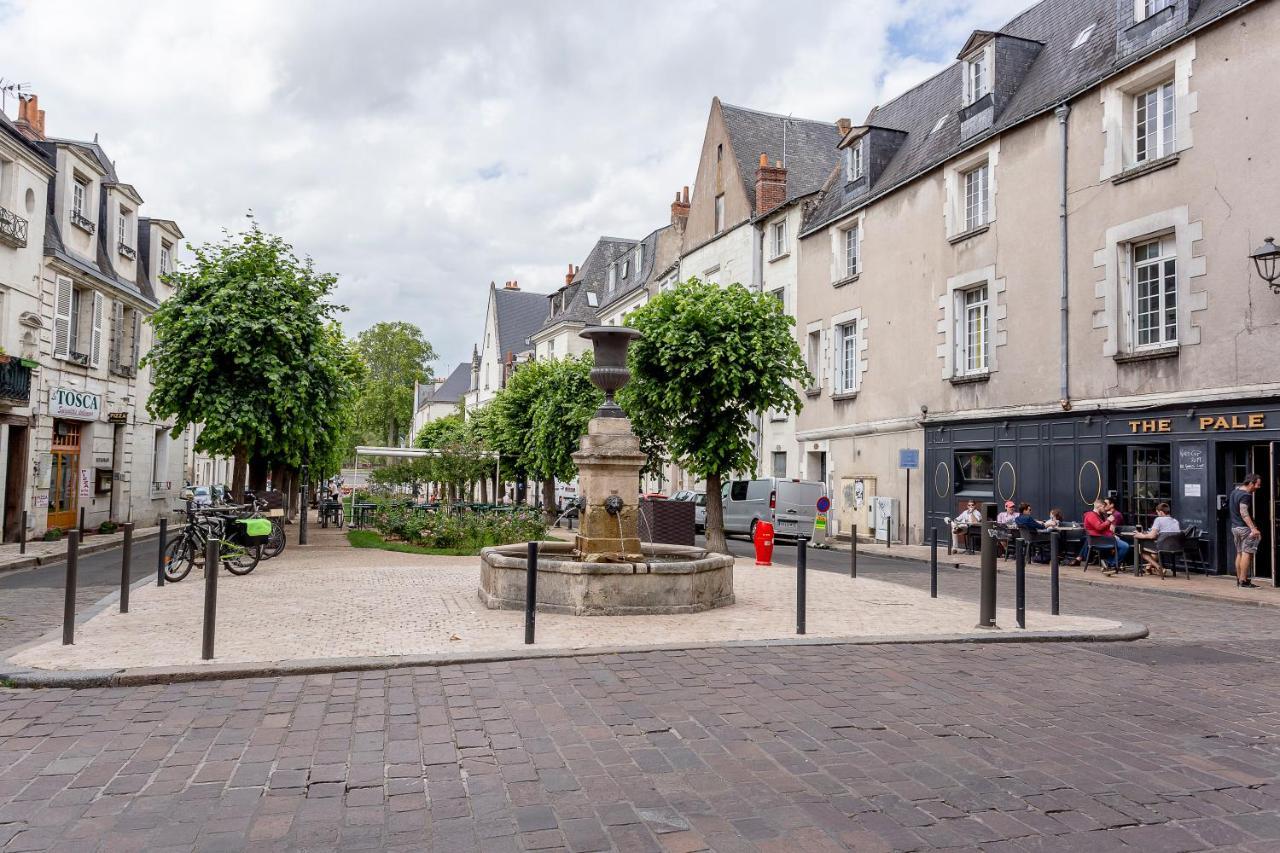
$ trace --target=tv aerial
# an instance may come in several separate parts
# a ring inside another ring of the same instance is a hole
[[[9,96],[21,97],[24,91],[29,90],[31,83],[20,83],[0,77],[0,111],[7,113],[7,100]]]

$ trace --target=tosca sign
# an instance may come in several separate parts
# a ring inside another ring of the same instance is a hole
[[[50,389],[49,405],[50,409],[49,414],[57,418],[63,418],[83,420],[96,420],[101,412],[102,404],[102,399],[100,395],[74,389],[60,388]]]

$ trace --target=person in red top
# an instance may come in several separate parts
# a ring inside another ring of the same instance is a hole
[[[1096,500],[1093,505],[1093,509],[1085,513],[1083,519],[1083,525],[1087,536],[1109,537],[1114,544],[1114,553],[1110,566],[1113,570],[1117,568],[1129,550],[1128,544],[1115,536],[1117,524],[1107,514],[1103,500]],[[1071,565],[1077,565],[1088,560],[1089,545],[1087,540],[1080,554]]]

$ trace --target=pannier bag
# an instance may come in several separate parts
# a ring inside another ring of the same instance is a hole
[[[237,523],[244,527],[244,543],[248,546],[266,545],[272,531],[272,522],[266,518],[248,518],[246,519],[237,519]]]

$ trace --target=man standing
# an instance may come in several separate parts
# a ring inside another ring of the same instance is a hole
[[[1244,478],[1242,483],[1231,492],[1228,501],[1230,524],[1236,552],[1235,564],[1237,579],[1237,586],[1251,588],[1257,586],[1251,582],[1253,560],[1259,545],[1261,534],[1253,518],[1253,495],[1261,485],[1261,476],[1255,473],[1248,473]]]

